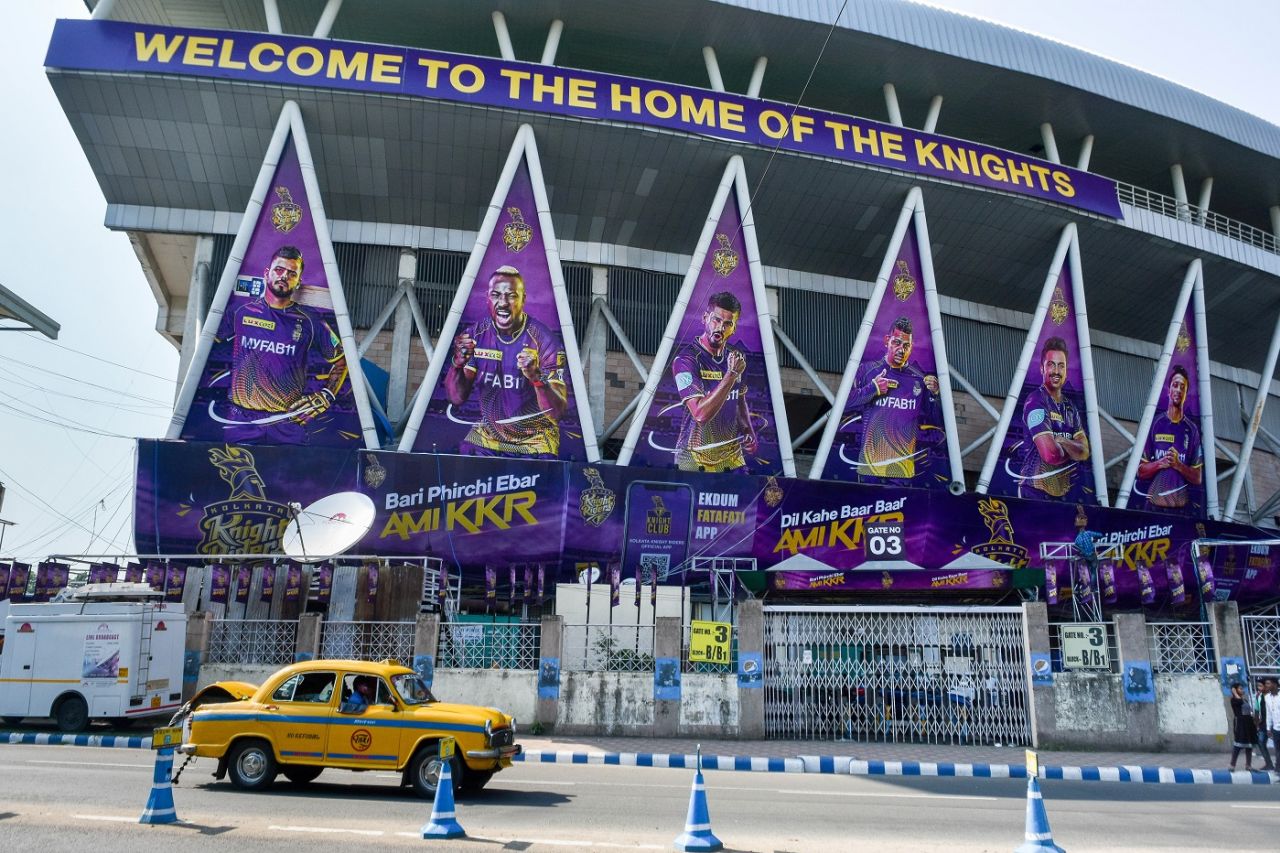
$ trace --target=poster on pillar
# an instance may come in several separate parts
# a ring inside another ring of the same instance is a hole
[[[263,444],[359,448],[376,439],[363,395],[363,381],[353,384],[352,371],[359,371],[358,359],[347,360],[355,348],[323,212],[314,184],[309,188],[303,173],[314,173],[296,105],[288,103],[282,113],[249,206],[220,281],[179,398],[167,437],[254,445]]]
[[[994,469],[990,470],[989,490],[991,494],[1060,502],[1105,505],[1105,493],[1100,495],[1092,453],[1101,451],[1096,428],[1096,403],[1088,399],[1085,378],[1092,375],[1092,365],[1086,361],[1087,320],[1077,264],[1066,257],[1074,247],[1075,231],[1070,226],[1064,232],[1053,266],[1058,274],[1049,274],[1029,339],[1035,342],[1026,364],[1019,364],[1022,379],[1006,431],[993,439]]]
[[[947,414],[953,410],[947,376],[939,310],[928,245],[922,238],[924,214],[918,189],[910,192],[869,302],[868,312],[858,336],[815,459],[811,478],[919,488],[947,488],[952,481],[962,483],[958,444],[948,441]],[[954,465],[948,445],[955,444]]]
[[[400,450],[548,460],[594,461],[598,458],[592,421],[583,393],[585,385],[532,130],[526,126],[519,130],[486,217],[410,416]]]
[[[705,472],[792,476],[794,469],[769,312],[760,272],[741,159],[734,156],[727,167],[668,324],[617,464]]]
[[[1202,358],[1207,362],[1207,348],[1202,347],[1196,323],[1196,305],[1203,316],[1203,293],[1197,276],[1193,291],[1194,303],[1188,304],[1175,321],[1177,325],[1162,361],[1168,364],[1155,377],[1151,396],[1156,397],[1155,411],[1144,434],[1140,431],[1135,443],[1143,449],[1132,480],[1132,492],[1127,501],[1128,508],[1205,518],[1206,514],[1206,476],[1216,476],[1216,472],[1207,469],[1202,415],[1212,406],[1202,395],[1209,389],[1208,383],[1201,384]]]

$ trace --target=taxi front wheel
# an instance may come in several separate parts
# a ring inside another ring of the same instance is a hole
[[[408,771],[409,781],[421,797],[429,799],[434,798],[439,781],[443,763],[439,755],[438,745],[433,744],[419,748],[409,763]],[[455,755],[451,768],[455,793],[461,788],[463,773],[461,764]]]
[[[276,777],[278,769],[269,745],[258,739],[238,742],[233,748],[228,761],[228,774],[232,783],[237,787],[247,790],[260,790],[270,785]]]

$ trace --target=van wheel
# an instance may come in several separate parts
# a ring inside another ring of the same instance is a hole
[[[408,765],[408,779],[420,796],[427,799],[434,799],[443,765],[439,755],[438,743],[421,747],[415,754]],[[455,793],[461,788],[463,777],[462,766],[455,753],[451,766],[452,782]]]
[[[274,780],[278,771],[277,766],[269,745],[259,739],[238,742],[232,749],[229,755],[227,769],[231,781],[235,786],[245,790],[260,790],[269,786]]]
[[[88,727],[89,717],[87,704],[83,698],[78,695],[71,695],[60,700],[55,709],[54,714],[57,727],[63,733],[77,733],[82,732]]]

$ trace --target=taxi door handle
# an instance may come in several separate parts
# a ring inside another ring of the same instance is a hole
[[[279,710],[279,706],[274,704],[269,704],[264,706],[264,710],[274,711]]]

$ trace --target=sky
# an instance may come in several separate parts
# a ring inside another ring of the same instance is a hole
[[[40,560],[52,555],[132,554],[133,485],[135,438],[163,435],[171,412],[178,358],[176,348],[155,331],[157,305],[125,234],[104,229],[105,200],[43,71],[43,57],[56,17],[88,17],[83,3],[72,0],[12,4],[0,34],[1,111],[8,119],[0,143],[0,283],[62,325],[56,342],[33,332],[0,331],[0,482],[5,483],[0,559]],[[1280,3],[1268,0],[1221,4],[1210,14],[1204,0],[998,0],[937,0],[933,5],[1036,33],[1161,76],[1280,124],[1280,100],[1274,90],[1280,75],[1280,54],[1274,41],[1280,30]]]

